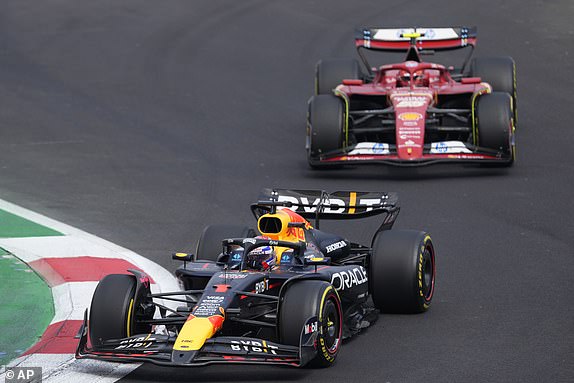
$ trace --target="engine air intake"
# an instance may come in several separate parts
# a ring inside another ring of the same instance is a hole
[[[260,219],[258,224],[260,232],[266,234],[278,234],[282,232],[283,226],[282,220],[278,217],[272,216],[262,216]]]

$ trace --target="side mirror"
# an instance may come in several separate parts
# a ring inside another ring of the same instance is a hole
[[[346,85],[359,86],[364,84],[363,80],[357,79],[343,79],[342,83],[344,84],[342,85]]]
[[[464,78],[461,78],[461,83],[464,84],[476,84],[481,82],[483,80],[479,77],[468,77]]]
[[[189,262],[193,261],[194,255],[190,253],[187,253],[177,252],[172,254],[172,259],[185,262]]]

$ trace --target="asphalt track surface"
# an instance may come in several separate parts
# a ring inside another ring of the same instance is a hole
[[[125,246],[173,270],[177,265],[168,257],[172,251],[191,249],[205,224],[226,222],[253,223],[248,208],[262,186],[399,191],[403,208],[396,227],[429,230],[438,248],[437,289],[432,309],[422,316],[382,316],[376,325],[343,346],[335,367],[324,370],[239,366],[173,369],[144,366],[123,380],[127,381],[342,381],[413,382],[478,381],[571,382],[574,378],[574,257],[573,250],[574,131],[571,118],[574,95],[574,3],[568,0],[542,1],[282,1],[260,0],[225,1],[3,0],[0,4],[0,189],[1,197]],[[430,26],[479,25],[478,55],[510,54],[517,61],[519,89],[518,159],[510,170],[444,165],[414,169],[398,169],[379,166],[320,172],[307,169],[304,148],[306,102],[313,90],[314,63],[321,58],[354,56],[353,26],[407,26],[424,24]],[[377,222],[370,220],[328,225],[353,240],[368,242]]]

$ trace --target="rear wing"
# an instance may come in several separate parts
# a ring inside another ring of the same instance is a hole
[[[363,218],[380,214],[387,214],[379,230],[391,228],[400,210],[397,193],[391,192],[336,191],[329,193],[323,190],[264,189],[263,189],[256,204],[252,204],[251,208],[256,218],[279,207],[289,208],[303,217],[309,219],[315,219],[315,227],[319,228],[319,219],[348,219]]]
[[[442,51],[458,49],[469,47],[471,48],[462,65],[459,73],[463,73],[473,53],[477,38],[477,27],[457,27],[435,28],[416,28],[360,28],[356,30],[355,43],[358,54],[363,62],[370,75],[373,75],[373,69],[367,60],[366,56],[363,54],[362,49],[382,51],[393,51],[398,52],[403,51],[407,52],[405,61],[411,60],[420,62],[419,53],[431,53],[435,51]]]
[[[447,50],[463,48],[469,46],[475,47],[477,38],[477,27],[450,27],[446,28],[358,28],[355,40],[356,48],[363,48],[375,50],[392,51],[407,51],[411,46],[411,39],[416,35],[416,46],[418,50]]]

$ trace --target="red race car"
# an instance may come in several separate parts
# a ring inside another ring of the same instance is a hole
[[[509,167],[513,164],[515,152],[514,138],[517,120],[516,105],[516,77],[514,60],[507,56],[497,57],[471,58],[477,39],[476,28],[457,27],[453,28],[409,28],[399,29],[365,28],[359,30],[355,40],[358,53],[366,69],[366,74],[355,59],[321,60],[316,67],[316,94],[310,100],[307,121],[307,149],[309,165],[313,168],[322,168],[334,165],[365,163],[383,163],[395,165],[423,165],[444,162],[480,162]],[[469,52],[460,69],[423,61],[420,57],[433,52],[469,48]],[[365,50],[407,52],[404,62],[373,67],[367,61]]]

